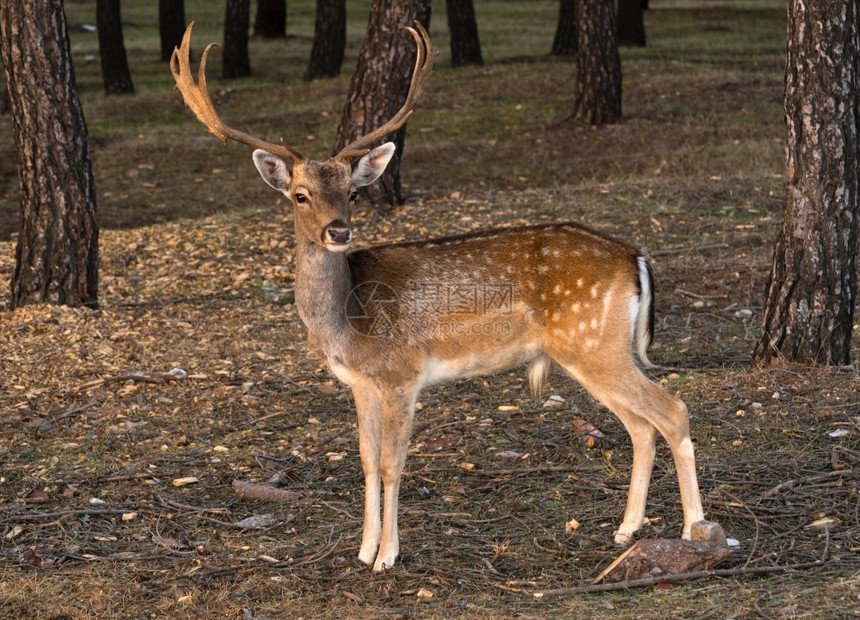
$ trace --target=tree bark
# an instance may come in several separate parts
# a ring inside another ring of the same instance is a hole
[[[617,27],[613,0],[576,0],[577,35],[579,50],[577,57],[577,80],[573,119],[592,125],[612,124],[620,121],[622,112],[621,100],[622,84],[621,68],[617,40]]]
[[[646,46],[646,37],[644,25],[644,8],[642,0],[618,0],[618,22],[619,44],[623,46],[633,46],[642,47]]]
[[[450,34],[451,67],[461,67],[471,65],[483,65],[478,29],[474,9],[473,0],[446,0],[447,17]]]
[[[96,17],[100,58],[105,91],[109,94],[129,94],[135,92],[129,68],[123,36],[120,4],[120,0],[96,0]]]
[[[248,77],[251,73],[248,44],[249,40],[250,6],[250,0],[227,0],[225,16],[222,77],[226,79]]]
[[[551,51],[551,55],[562,56],[572,56],[576,54],[577,50],[577,40],[576,9],[574,0],[561,0],[560,3],[558,23]]]
[[[184,0],[159,0],[158,8],[159,10],[159,26],[161,57],[161,61],[165,62],[169,61],[175,48],[179,46],[186,27],[184,4]]]
[[[860,171],[858,129],[860,114],[860,44],[858,0],[788,1],[787,54],[784,103],[787,134],[787,199],[785,221],[776,241],[763,318],[763,333],[752,354],[757,367],[789,362],[845,365],[850,362],[850,345],[857,284],[858,218],[860,214]]]
[[[19,236],[16,251],[16,264],[11,287],[11,307],[34,303],[97,307],[98,259],[98,234],[95,193],[86,124],[78,97],[62,0],[0,0],[0,48],[11,107],[21,199]]]
[[[371,9],[368,30],[360,52],[357,67],[350,84],[349,93],[342,115],[337,134],[334,152],[338,152],[343,146],[383,124],[395,114],[405,102],[415,61],[414,41],[403,29],[412,25],[416,19],[429,29],[430,0],[374,0]],[[400,163],[404,148],[406,126],[388,137],[398,148],[381,178],[361,193],[374,201],[400,205],[404,201],[400,177]]]
[[[346,0],[317,0],[314,37],[312,49],[307,72],[305,78],[311,80],[333,77],[339,75],[344,58],[346,39]]]
[[[258,0],[254,26],[254,36],[258,36],[273,39],[286,37],[287,5],[286,0]]]

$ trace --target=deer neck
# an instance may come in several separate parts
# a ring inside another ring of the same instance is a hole
[[[349,265],[345,253],[333,253],[308,240],[300,239],[297,244],[296,253],[295,298],[299,314],[308,329],[313,344],[321,348],[326,355],[333,353],[333,346],[341,342],[348,332],[346,313],[346,302],[352,286]]]

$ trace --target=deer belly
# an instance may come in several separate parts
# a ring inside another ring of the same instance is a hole
[[[489,374],[531,361],[541,352],[537,347],[518,348],[512,349],[504,349],[484,352],[451,358],[429,357],[425,363],[422,374],[424,386],[464,378]]]

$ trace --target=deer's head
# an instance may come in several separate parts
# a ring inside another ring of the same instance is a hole
[[[344,252],[351,242],[350,213],[357,189],[370,184],[382,174],[394,154],[395,146],[390,142],[371,148],[377,142],[403,125],[411,115],[416,101],[422,93],[424,84],[431,73],[435,56],[428,34],[418,22],[409,31],[416,43],[417,55],[411,83],[404,105],[387,123],[343,148],[337,155],[323,162],[310,160],[282,140],[280,144],[271,144],[227,126],[220,120],[209,97],[205,76],[206,61],[213,44],[208,45],[201,58],[196,85],[192,76],[189,56],[193,21],[186,30],[180,47],[175,50],[171,59],[171,71],[186,104],[211,133],[225,141],[229,139],[254,147],[253,160],[265,182],[292,201],[294,207],[297,238],[312,242],[334,252]],[[290,170],[283,157],[293,161]]]
[[[388,142],[371,150],[360,158],[354,168],[343,158],[334,157],[324,162],[309,160],[296,161],[291,171],[281,158],[261,149],[254,150],[253,160],[262,177],[269,186],[285,195],[294,205],[296,235],[334,252],[341,252],[347,249],[352,238],[350,226],[352,205],[356,197],[357,189],[370,184],[382,174],[394,153],[395,144]]]

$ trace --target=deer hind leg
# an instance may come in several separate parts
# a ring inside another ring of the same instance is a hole
[[[683,538],[689,539],[692,524],[704,518],[696,474],[694,452],[689,432],[689,416],[685,404],[662,390],[646,378],[631,360],[620,368],[606,369],[596,364],[593,370],[586,371],[579,365],[563,365],[566,371],[584,386],[593,396],[616,414],[630,433],[634,452],[630,491],[624,519],[616,535],[616,543],[628,543],[633,533],[640,528],[644,517],[645,502],[654,458],[654,428],[666,439],[672,453],[678,477],[684,516]]]

